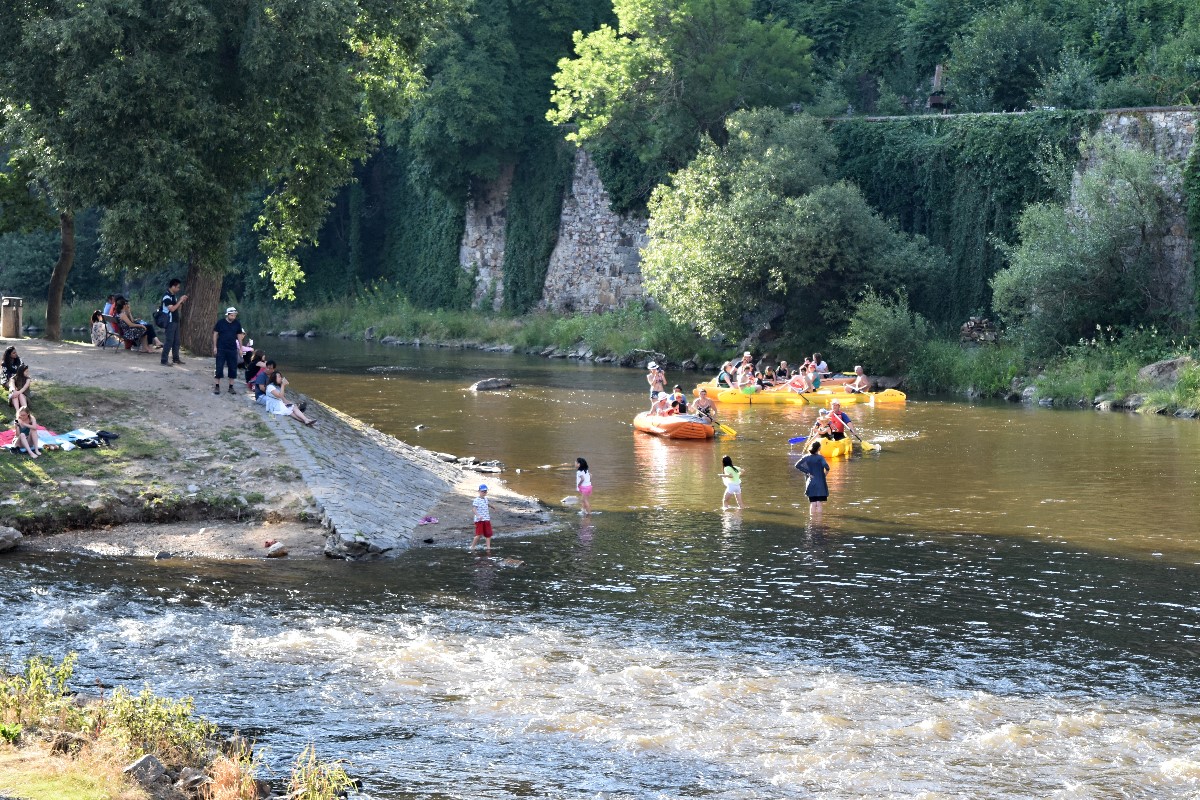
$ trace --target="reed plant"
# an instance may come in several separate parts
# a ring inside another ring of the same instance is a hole
[[[36,655],[28,658],[20,671],[6,675],[0,672],[0,722],[18,726],[59,730],[79,730],[86,727],[82,711],[70,700],[66,685],[72,675],[77,657],[72,653],[56,664],[52,659]]]
[[[207,771],[210,782],[205,787],[204,800],[258,800],[257,775],[262,768],[261,752],[256,751],[247,741],[239,737],[235,737],[233,745],[212,761]]]
[[[288,786],[289,797],[299,800],[336,800],[355,787],[355,781],[348,775],[340,762],[324,762],[317,756],[315,746],[310,744],[297,758],[293,766]]]

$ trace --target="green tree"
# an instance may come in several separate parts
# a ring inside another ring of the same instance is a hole
[[[1058,32],[1041,18],[1031,15],[1021,4],[1012,4],[975,18],[968,33],[956,39],[951,46],[951,54],[947,67],[947,77],[954,103],[966,111],[1010,111],[1028,109],[1033,94],[1041,83],[1040,77],[1056,62],[1061,43]]]
[[[315,235],[334,190],[348,180],[352,161],[364,157],[373,143],[377,114],[396,111],[421,82],[413,57],[440,3],[411,0],[294,0],[101,0],[89,3],[31,0],[0,7],[0,101],[6,109],[4,137],[19,157],[27,160],[60,215],[64,252],[48,293],[48,336],[57,336],[60,295],[71,262],[65,258],[75,211],[92,205],[101,209],[102,257],[111,268],[144,273],[173,260],[187,260],[190,302],[182,333],[190,349],[206,353],[234,229],[254,189],[266,190],[257,226],[278,296],[289,297],[303,276],[292,252]]]
[[[1096,136],[1081,143],[1081,151],[1090,161],[1067,204],[1036,203],[1024,210],[1018,226],[1019,242],[1008,250],[1009,264],[992,279],[994,309],[1006,322],[1015,327],[1033,355],[1047,355],[1094,333],[1096,326],[1154,323],[1181,328],[1188,316],[1178,303],[1192,299],[1179,292],[1178,277],[1166,274],[1162,252],[1165,214],[1172,193],[1178,191],[1180,174],[1151,153],[1125,144],[1112,136]]]
[[[1060,55],[1057,67],[1043,76],[1040,88],[1036,91],[1032,99],[1033,106],[1050,108],[1087,109],[1096,107],[1099,94],[1099,82],[1096,76],[1092,63],[1074,49],[1066,49]]]
[[[568,138],[593,150],[617,209],[637,208],[669,171],[685,165],[696,152],[702,136],[723,143],[727,116],[738,109],[777,105],[807,99],[810,92],[810,41],[781,22],[764,23],[751,18],[749,0],[615,0],[618,28],[605,25],[591,34],[575,33],[575,58],[560,60],[548,119],[558,124],[575,124]]]
[[[787,116],[773,109],[739,112],[729,119],[729,142],[722,148],[708,141],[692,163],[656,190],[650,204],[650,243],[644,252],[643,268],[647,289],[676,320],[694,323],[702,333],[739,336],[761,322],[781,319],[791,333],[841,327],[855,298],[867,285],[898,287],[904,284],[924,287],[944,270],[944,256],[919,237],[905,236],[870,210],[855,186],[834,180],[835,149],[820,122],[804,116]]]

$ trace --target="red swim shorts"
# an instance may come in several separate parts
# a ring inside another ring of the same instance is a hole
[[[493,534],[491,522],[489,521],[477,521],[475,524],[475,536],[482,536],[486,538],[491,538]]]

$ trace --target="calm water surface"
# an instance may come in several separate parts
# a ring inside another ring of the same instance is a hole
[[[629,420],[647,404],[640,372],[514,356],[285,340],[272,353],[295,386],[416,445],[505,462],[508,485],[556,506],[573,490],[572,460],[582,454],[593,466],[596,514],[586,520],[564,509],[558,531],[540,538],[498,540],[499,554],[524,560],[519,568],[453,551],[419,550],[379,564],[174,563],[23,553],[0,562],[0,656],[79,651],[81,683],[150,685],[160,692],[194,695],[204,714],[257,735],[278,769],[309,740],[327,757],[348,758],[371,798],[544,798],[1200,797],[1200,522],[1200,425],[1171,419],[945,402],[848,411],[883,451],[833,462],[830,502],[821,525],[811,525],[787,438],[806,431],[814,410],[743,406],[722,416],[740,435],[719,443],[666,442],[633,433]],[[727,453],[745,470],[745,512],[721,513],[719,461]],[[472,395],[464,387],[494,374],[515,379],[512,391]]]

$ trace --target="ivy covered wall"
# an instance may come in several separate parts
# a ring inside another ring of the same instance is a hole
[[[1028,203],[1050,199],[1054,189],[1038,164],[1052,162],[1056,156],[1073,165],[1080,136],[1097,125],[1101,115],[1089,112],[1033,112],[1024,114],[902,117],[881,119],[860,118],[834,121],[830,127],[839,151],[839,174],[857,184],[870,204],[886,216],[894,218],[904,231],[922,234],[946,251],[951,261],[942,291],[923,301],[921,311],[940,323],[959,324],[972,314],[986,311],[990,305],[989,280],[1003,263],[995,241],[1011,241],[1020,212]]]

